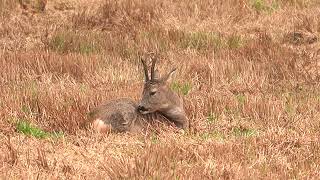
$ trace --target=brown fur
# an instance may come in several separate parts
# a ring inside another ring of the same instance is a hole
[[[177,125],[177,127],[185,129],[189,127],[189,121],[184,110],[183,103],[182,99],[178,95],[178,94],[170,89],[167,84],[168,79],[172,76],[173,72],[176,70],[175,68],[167,74],[162,77],[157,77],[156,73],[155,68],[156,59],[153,59],[151,69],[151,78],[149,78],[146,63],[142,61],[145,71],[145,82],[141,101],[139,105],[138,109],[140,113],[145,114],[157,112],[164,116],[170,121],[171,121]]]
[[[122,99],[118,99],[110,101],[101,105],[96,108],[90,113],[93,120],[93,126],[96,131],[105,133],[106,132],[122,132],[133,131],[134,129],[138,129],[135,122],[138,118],[137,106],[135,102],[129,99],[125,98],[120,98]],[[103,122],[104,124],[101,123]]]
[[[143,115],[158,113],[162,115],[172,122],[178,127],[184,129],[188,128],[188,118],[187,118],[183,107],[183,103],[181,98],[167,86],[167,81],[175,70],[173,70],[165,76],[161,78],[155,76],[155,60],[153,60],[151,71],[151,78],[149,78],[147,67],[145,62],[143,61],[145,76],[145,82],[141,101],[138,106],[133,100],[125,98],[113,100],[97,107],[90,113],[93,120],[93,126],[96,131],[104,133],[109,132],[135,132],[140,131],[146,127],[146,122],[151,122]]]

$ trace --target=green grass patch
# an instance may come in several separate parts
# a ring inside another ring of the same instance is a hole
[[[237,94],[236,96],[237,102],[238,100],[239,105],[244,105],[244,104],[246,100],[246,98],[244,94]]]
[[[216,51],[223,48],[229,48],[233,49],[237,48],[242,47],[245,42],[243,38],[239,35],[235,34],[230,36],[224,36],[220,33],[209,31],[195,31],[187,32],[182,30],[176,29],[165,30],[156,28],[148,31],[143,31],[138,34],[135,41],[135,49],[139,49],[140,46],[144,47],[145,46],[149,48],[154,48],[161,52],[167,52],[167,50],[174,47],[184,49],[193,49],[202,52],[209,52],[213,50]],[[120,49],[127,49],[130,43],[126,42]]]
[[[230,36],[224,36],[219,33],[213,32],[197,31],[195,32],[179,32],[171,33],[171,37],[169,33],[169,37],[170,36],[172,41],[176,42],[180,47],[180,48],[187,49],[195,49],[199,51],[203,51],[212,50],[218,51],[219,49],[226,48],[234,49],[239,48],[243,46],[245,42],[243,38],[239,35],[235,34]]]
[[[192,90],[192,86],[191,83],[181,83],[183,84],[176,82],[175,82],[171,84],[171,89],[174,91],[178,92],[179,94],[188,95],[188,93]]]
[[[265,12],[270,13],[278,9],[279,9],[280,5],[279,6],[279,1],[275,0],[268,4],[265,0],[251,0],[251,4],[252,8],[256,10],[257,12],[262,13],[260,12]]]
[[[223,40],[220,34],[212,32],[206,32],[200,31],[198,32],[192,32],[184,33],[180,40],[179,39],[180,45],[181,47],[186,49],[187,48],[199,50],[218,49],[222,47],[223,45]]]
[[[265,1],[263,0],[252,0],[252,6],[256,11],[260,12],[264,10],[265,10],[266,6]]]
[[[285,107],[285,111],[289,116],[293,116],[295,113],[295,109],[292,103],[288,102],[286,102]]]
[[[223,140],[227,137],[224,134],[219,131],[215,130],[214,131],[208,132],[204,132],[200,134],[199,135],[200,139],[203,140],[214,139],[219,140]]]
[[[237,35],[234,35],[230,36],[227,40],[227,46],[231,49],[236,49],[241,47],[242,45],[243,47],[244,42],[241,36]]]
[[[99,52],[101,48],[99,45],[99,36],[95,34],[86,34],[82,33],[82,34],[72,31],[62,31],[53,35],[53,37],[49,40],[47,45],[49,49],[53,50],[60,53],[73,53],[88,54],[95,53]]]
[[[31,136],[38,138],[44,138],[48,137],[48,133],[37,127],[32,125],[29,122],[25,121],[20,121],[22,120],[18,121],[17,125],[16,126],[17,131],[23,134]]]
[[[207,123],[211,124],[216,122],[218,120],[218,116],[214,113],[213,112],[209,113],[209,114],[206,120],[207,122]]]
[[[16,128],[18,132],[24,134],[28,136],[30,136],[41,139],[46,138],[52,137],[53,138],[58,138],[64,136],[63,132],[50,132],[52,133],[47,132],[36,126],[31,124],[30,122],[23,120],[19,120],[16,124]]]
[[[288,115],[292,117],[293,116],[295,115],[296,111],[295,105],[299,103],[299,100],[296,100],[296,99],[298,95],[298,93],[288,92],[283,95],[285,99],[285,111]],[[300,101],[302,100],[300,97]]]
[[[150,138],[150,139],[152,143],[153,144],[157,144],[159,142],[159,138],[156,133],[152,133],[151,137]]]
[[[257,135],[257,131],[253,129],[244,128],[240,127],[235,127],[237,128],[233,128],[233,135],[239,137],[241,136],[248,137]]]
[[[34,9],[38,12],[44,12],[45,11],[46,3],[47,1],[40,0],[36,0],[34,3]]]
[[[279,1],[275,0],[273,2],[272,0],[271,7],[273,10],[278,10],[280,7]]]

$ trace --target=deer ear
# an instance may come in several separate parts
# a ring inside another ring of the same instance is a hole
[[[175,68],[171,70],[168,74],[161,78],[162,83],[163,82],[166,82],[172,78],[173,74],[175,74],[176,70],[176,68]]]

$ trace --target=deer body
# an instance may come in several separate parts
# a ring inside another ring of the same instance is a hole
[[[111,101],[98,107],[92,112],[94,121],[93,124],[94,128],[99,132],[136,132],[144,129],[149,120],[145,115],[158,113],[165,117],[170,121],[174,123],[177,127],[185,129],[188,128],[189,121],[184,110],[182,99],[173,91],[169,88],[166,82],[175,70],[174,68],[170,73],[160,78],[156,76],[155,69],[154,71],[156,60],[153,58],[151,69],[151,77],[149,77],[147,66],[144,60],[142,60],[145,74],[145,81],[141,99],[138,106],[133,100],[123,98]]]
[[[138,121],[140,117],[139,113],[137,111],[137,107],[138,107],[136,103],[130,99],[125,98],[121,98],[121,99],[112,100],[95,108],[90,114],[91,114],[93,119],[94,119],[93,125],[95,129],[99,132],[132,132],[140,130],[142,128],[139,122],[136,121]]]

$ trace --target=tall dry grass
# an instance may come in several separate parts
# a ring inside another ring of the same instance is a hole
[[[76,179],[88,178],[92,179],[137,179],[152,178],[171,179],[175,178],[206,179],[218,178],[225,179],[289,179],[293,178],[312,179],[319,175],[319,144],[320,94],[319,89],[320,65],[320,48],[319,44],[320,22],[319,2],[315,0],[275,1],[260,0],[244,1],[227,0],[223,1],[155,1],[125,0],[121,1],[97,0],[93,2],[56,0],[48,2],[44,11],[24,11],[13,1],[0,1],[0,166],[0,177],[7,179],[53,179],[57,178]],[[90,109],[108,100],[120,97],[129,97],[139,101],[143,80],[142,68],[137,57],[146,52],[155,52],[160,56],[159,71],[164,72],[172,66],[178,66],[178,72],[171,84],[172,88],[184,97],[186,111],[191,122],[190,130],[184,134],[167,127],[145,134],[119,134],[101,135],[93,133],[88,125],[87,115]],[[19,130],[18,122],[27,122],[45,132],[46,138],[38,139]],[[57,137],[50,134],[61,133]]]

